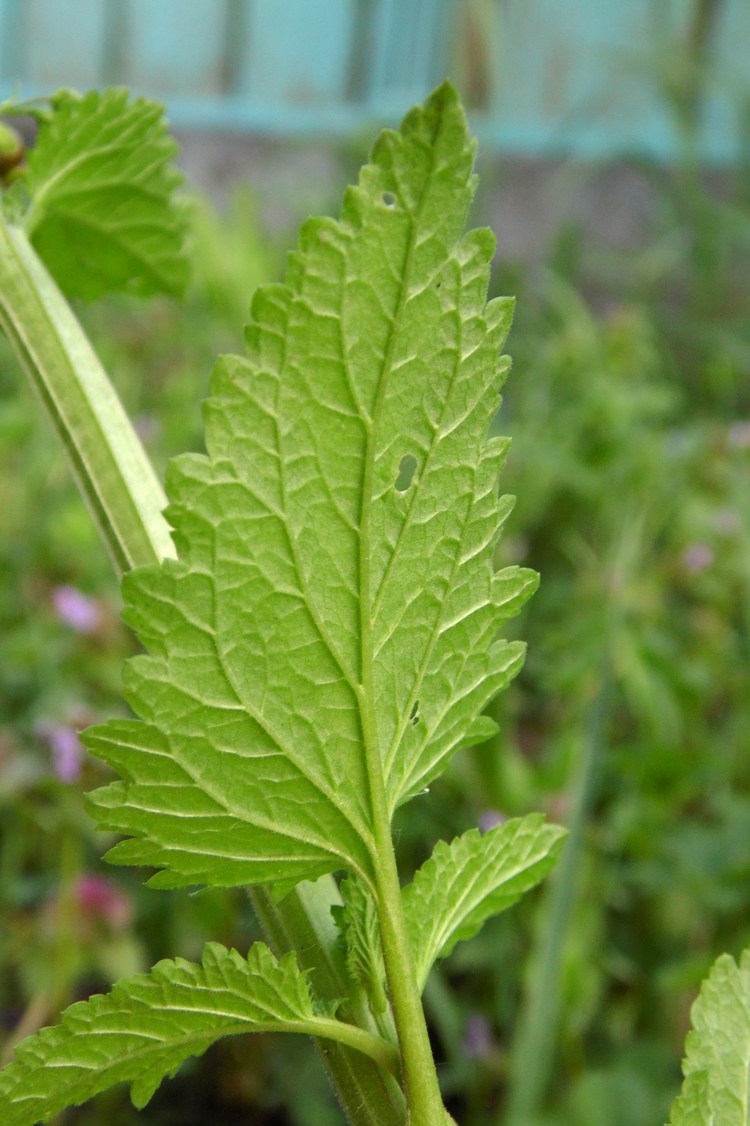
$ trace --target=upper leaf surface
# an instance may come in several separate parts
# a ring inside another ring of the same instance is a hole
[[[48,1121],[66,1107],[80,1104],[117,1083],[129,1081],[134,1105],[144,1107],[164,1078],[173,1075],[183,1060],[198,1055],[223,1036],[244,1032],[281,1031],[326,1034],[328,1023],[315,1015],[306,979],[300,972],[292,954],[278,962],[265,945],[254,944],[247,958],[213,943],[206,946],[201,966],[179,959],[159,962],[150,973],[123,980],[108,995],[98,995],[67,1009],[60,1024],[43,1030],[17,1047],[16,1060],[0,1073],[0,1098],[5,1126],[27,1126]]]
[[[423,987],[434,961],[448,955],[458,942],[473,937],[488,919],[511,906],[542,879],[554,864],[565,834],[560,827],[545,824],[542,814],[531,814],[498,826],[483,834],[472,829],[450,843],[438,842],[430,859],[421,867],[403,893],[405,915],[419,987]]]
[[[115,848],[114,859],[171,868],[160,883],[294,881],[349,867],[371,882],[374,865],[372,786],[385,791],[390,808],[425,785],[459,744],[487,735],[480,711],[520,664],[521,646],[495,641],[496,629],[533,588],[535,578],[515,568],[492,575],[492,544],[509,504],[497,505],[496,480],[504,446],[486,439],[500,381],[496,357],[510,321],[508,302],[484,306],[493,238],[484,230],[459,238],[472,190],[472,145],[455,91],[446,85],[406,118],[400,133],[384,133],[356,186],[347,192],[340,221],[316,218],[305,225],[284,284],[261,289],[254,298],[246,358],[228,357],[218,363],[206,412],[208,457],[188,456],[173,463],[167,484],[179,561],[133,573],[124,583],[129,618],[152,655],[131,661],[126,682],[129,701],[145,722],[124,721],[96,730],[87,742],[126,779],[95,797],[104,825],[137,838]],[[399,466],[411,456],[415,471],[407,484]]]
[[[139,97],[130,101],[127,89],[111,89],[104,92],[92,91],[83,96],[63,90],[52,98],[52,112],[41,118],[36,146],[28,153],[27,168],[13,191],[17,198],[24,190],[31,199],[24,223],[38,253],[66,295],[93,299],[110,290],[126,290],[142,296],[162,292],[180,295],[187,281],[187,261],[183,251],[185,228],[184,213],[172,198],[182,179],[173,164],[176,147],[166,132],[162,106]]]
[[[750,1086],[747,1081],[750,1070],[750,950],[745,950],[738,965],[728,954],[719,957],[704,981],[691,1013],[692,1029],[686,1039],[686,1057],[682,1064],[685,1080],[682,1092],[673,1106],[669,1126],[744,1126],[750,1118]]]

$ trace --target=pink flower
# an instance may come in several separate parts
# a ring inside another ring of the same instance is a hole
[[[80,634],[89,634],[95,631],[101,622],[101,613],[98,603],[84,594],[75,587],[68,585],[62,585],[55,588],[52,596],[55,609],[60,620]]]
[[[130,899],[114,885],[104,878],[93,874],[84,874],[79,878],[76,891],[76,897],[81,911],[93,919],[101,920],[114,930],[123,930],[132,919],[132,905]]]
[[[714,553],[711,547],[707,544],[696,542],[687,547],[682,555],[682,561],[686,570],[692,573],[699,573],[712,565],[714,561]]]

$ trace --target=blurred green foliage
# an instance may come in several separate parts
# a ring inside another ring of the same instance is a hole
[[[460,755],[428,805],[416,804],[398,826],[405,875],[426,857],[435,838],[540,808],[561,822],[576,821],[578,849],[545,890],[494,921],[434,973],[425,995],[443,1082],[461,1126],[505,1122],[507,1091],[535,1083],[537,1105],[523,1126],[645,1126],[663,1121],[676,1088],[691,999],[715,955],[747,946],[750,916],[750,305],[750,198],[743,175],[726,173],[721,192],[709,190],[686,141],[685,160],[674,170],[646,168],[657,231],[649,246],[604,256],[577,231],[561,232],[542,270],[506,262],[498,271],[494,288],[518,295],[518,317],[510,341],[515,363],[498,425],[515,443],[501,486],[519,499],[497,561],[534,566],[543,582],[515,629],[530,644],[526,669],[497,707],[499,739]],[[0,352],[0,811],[0,1013],[9,1051],[15,1038],[54,1018],[61,1006],[165,955],[194,956],[207,937],[245,949],[257,932],[248,903],[240,893],[163,893],[144,888],[142,876],[102,864],[106,842],[92,832],[81,798],[104,770],[81,753],[74,732],[123,708],[117,692],[122,662],[135,645],[119,621],[117,586],[60,454],[5,347]],[[193,205],[194,284],[186,304],[113,300],[81,311],[84,322],[156,464],[201,443],[200,406],[215,355],[238,347],[253,288],[282,274],[281,248],[264,234],[253,196],[243,187],[222,217],[203,201]],[[69,1115],[69,1122],[186,1126],[237,1121],[332,1126],[341,1120],[309,1045],[257,1036],[219,1046],[184,1071],[137,1117],[119,1091]],[[512,1046],[536,1018],[535,1076],[522,1075]],[[545,965],[553,971],[553,988],[539,998],[531,987]]]

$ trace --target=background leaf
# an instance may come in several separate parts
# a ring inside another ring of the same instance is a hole
[[[438,842],[430,859],[421,867],[403,893],[406,919],[419,985],[423,987],[434,961],[449,954],[458,942],[473,937],[488,919],[514,904],[528,890],[539,882],[555,863],[565,834],[560,827],[545,824],[542,814],[532,814],[495,827],[484,834],[474,828],[450,843]]]
[[[125,290],[143,296],[157,293],[182,294],[187,281],[188,265],[183,250],[186,216],[173,196],[183,179],[172,163],[177,147],[167,134],[162,105],[142,98],[129,99],[129,92],[121,87],[102,92],[92,91],[82,97],[70,91],[61,91],[51,99],[53,112],[41,119],[36,145],[28,152],[27,167],[13,191],[17,200],[22,191],[28,193],[31,203],[23,221],[38,253],[66,295],[93,299],[111,290]]]
[[[730,955],[723,955],[718,958],[704,982],[692,1009],[692,1030],[686,1039],[686,1056],[682,1066],[685,1079],[682,1093],[674,1103],[669,1126],[711,1126],[715,1123],[725,1126],[740,1126],[748,1121],[750,1113],[750,1091],[747,1080],[750,1063],[750,950],[744,950],[738,965]]]

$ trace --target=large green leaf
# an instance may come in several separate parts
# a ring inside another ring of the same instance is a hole
[[[669,1126],[744,1126],[750,1119],[750,951],[745,949],[738,965],[730,955],[723,955],[717,959],[703,985],[691,1011],[692,1029],[686,1039],[686,1056],[682,1066],[685,1079],[682,1091],[672,1108]]]
[[[62,91],[51,98],[51,111],[41,116],[36,146],[28,153],[27,168],[12,191],[17,200],[25,192],[31,200],[23,222],[38,253],[66,295],[92,299],[109,290],[125,290],[142,295],[183,292],[187,277],[187,261],[183,252],[185,228],[184,213],[173,198],[182,178],[172,163],[177,148],[166,132],[162,105],[140,98],[130,99],[127,89],[111,89],[104,92],[92,91],[82,97],[71,91]]]
[[[129,1082],[134,1105],[144,1107],[164,1078],[173,1075],[183,1061],[199,1054],[223,1036],[249,1032],[284,1031],[331,1037],[365,1048],[380,1046],[375,1039],[314,1010],[305,975],[301,974],[293,954],[278,962],[267,947],[259,943],[252,947],[247,958],[213,943],[206,946],[201,966],[181,959],[160,961],[151,972],[120,981],[108,995],[97,995],[66,1010],[61,1023],[25,1040],[17,1049],[17,1059],[0,1073],[0,1097],[4,1126],[27,1126],[48,1121],[64,1108],[80,1104],[120,1082]],[[384,1060],[390,1050],[384,1045]]]
[[[473,937],[488,919],[511,906],[528,890],[540,882],[554,864],[565,834],[559,827],[545,824],[542,814],[532,814],[497,826],[484,834],[472,829],[449,844],[438,842],[430,859],[421,867],[403,893],[405,915],[419,986],[423,987],[434,961],[449,954],[458,942]]]
[[[167,483],[179,560],[132,573],[123,583],[128,619],[151,654],[131,661],[126,678],[127,698],[142,720],[113,722],[88,734],[87,744],[123,777],[92,800],[104,826],[130,836],[109,854],[117,862],[160,866],[159,885],[276,883],[282,886],[347,867],[374,885],[376,821],[436,777],[458,745],[487,736],[483,707],[520,667],[524,647],[497,639],[497,628],[533,589],[536,578],[516,568],[493,574],[492,547],[511,504],[498,500],[496,480],[507,443],[487,437],[502,379],[497,357],[511,318],[508,300],[484,304],[494,240],[487,230],[460,236],[473,188],[473,147],[456,93],[447,84],[407,117],[399,133],[383,133],[356,187],[345,194],[341,220],[308,220],[284,284],[262,288],[254,298],[246,358],[226,357],[217,365],[205,414],[208,456],[186,456],[173,463]]]

